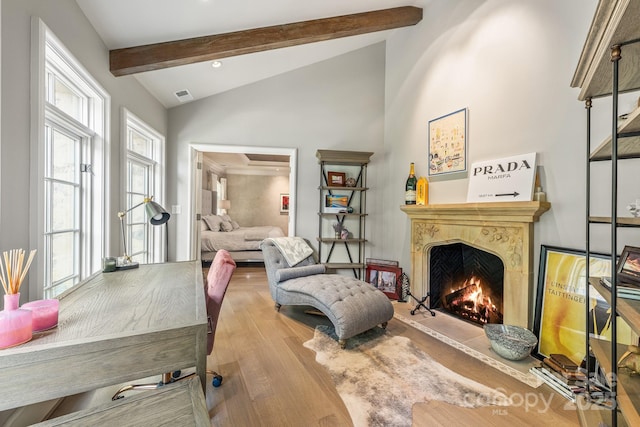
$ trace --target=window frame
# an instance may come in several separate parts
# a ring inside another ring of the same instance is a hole
[[[81,226],[78,257],[74,257],[74,262],[80,262],[77,269],[80,278],[77,285],[101,270],[103,257],[107,250],[109,230],[108,214],[109,204],[109,145],[110,97],[97,81],[67,49],[39,17],[31,17],[31,134],[30,147],[31,155],[30,174],[31,178],[30,189],[30,224],[29,247],[37,249],[39,256],[35,257],[28,279],[29,299],[43,298],[45,294],[46,265],[47,249],[45,242],[45,219],[46,215],[45,170],[47,155],[45,148],[45,128],[50,122],[62,123],[74,133],[92,139],[91,149],[78,160],[83,164],[90,165],[87,171],[81,174],[81,193],[86,196],[84,207],[79,210]],[[54,105],[47,102],[46,83],[50,70],[61,72],[67,76],[59,78],[74,91],[79,90],[88,96],[82,102],[83,122],[79,122]],[[51,61],[47,55],[54,55],[56,59]]]
[[[123,212],[132,207],[128,202],[129,162],[131,160],[141,164],[145,164],[149,166],[153,181],[150,185],[151,191],[146,196],[153,197],[154,201],[164,206],[165,194],[166,171],[165,158],[166,140],[164,136],[123,106],[122,111],[122,143],[121,148],[122,156],[121,160],[122,168],[122,185],[120,203]],[[147,259],[147,263],[161,263],[166,261],[168,250],[166,243],[167,235],[167,226],[152,226],[145,215],[146,221],[147,239],[146,246],[150,253]],[[132,130],[153,141],[152,157],[148,157],[129,149],[129,137]],[[130,229],[127,220],[130,214],[125,215],[125,232],[129,252],[132,241]],[[122,233],[119,229],[119,251],[123,250]],[[143,206],[136,208],[144,210]],[[130,257],[135,254],[129,253]]]

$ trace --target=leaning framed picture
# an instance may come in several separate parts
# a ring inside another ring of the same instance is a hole
[[[391,265],[373,264],[367,264],[366,269],[366,281],[385,293],[389,299],[399,300],[400,298],[398,285],[402,274],[402,269],[399,267]]]
[[[617,273],[620,281],[632,286],[640,287],[640,247],[625,246],[617,264]]]
[[[283,213],[288,213],[289,211],[289,194],[287,193],[281,193],[280,196],[280,212]]]
[[[540,260],[533,333],[538,337],[538,345],[533,355],[541,359],[557,353],[566,355],[579,366],[586,356],[585,329],[588,323],[590,336],[610,341],[611,337],[610,327],[612,319],[610,307],[605,299],[588,281],[586,275],[587,256],[584,251],[541,245]],[[590,253],[589,277],[610,277],[612,269],[610,255]],[[621,343],[631,344],[633,334],[628,326],[622,319],[618,317],[618,338]],[[589,305],[589,318],[586,322],[586,309],[585,303]],[[589,285],[589,301],[586,301],[586,289]]]
[[[428,126],[428,174],[430,177],[462,172],[467,172],[467,109],[465,108],[429,121]]]

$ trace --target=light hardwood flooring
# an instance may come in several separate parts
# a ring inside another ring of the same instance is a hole
[[[352,426],[351,418],[326,370],[315,362],[315,353],[302,345],[312,338],[316,324],[329,324],[325,317],[305,313],[304,307],[282,307],[281,312],[276,312],[268,287],[264,267],[239,267],[234,273],[223,304],[216,333],[214,349],[207,361],[208,367],[217,371],[224,377],[222,386],[214,388],[208,375],[206,398],[212,425],[218,427],[289,426]],[[415,404],[413,408],[413,426],[578,426],[578,418],[572,404],[544,385],[535,389],[394,318],[386,328],[393,334],[406,336],[438,362],[471,379],[500,390],[513,399],[514,405],[509,407],[487,407],[468,409],[435,401]],[[108,400],[118,386],[64,401],[52,416],[57,416]],[[407,304],[396,304],[396,310],[407,311]]]
[[[315,353],[301,345],[313,337],[315,325],[328,322],[324,317],[306,314],[302,307],[283,307],[280,312],[276,312],[269,292],[264,269],[259,267],[240,267],[235,272],[223,304],[213,352],[207,363],[225,377],[220,388],[207,387],[207,399],[213,426],[352,426],[349,415],[325,369],[315,362]],[[391,333],[408,337],[440,363],[472,379],[492,387],[500,389],[513,399],[514,406],[467,409],[434,401],[413,405],[413,426],[459,426],[577,426],[578,420],[574,407],[545,385],[535,389],[419,331],[396,319],[392,319],[387,327]],[[543,400],[552,402],[547,409]]]

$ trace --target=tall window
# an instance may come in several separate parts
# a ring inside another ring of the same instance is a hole
[[[34,32],[37,36],[38,86],[35,91],[38,100],[34,118],[37,122],[38,133],[32,142],[37,153],[37,165],[33,169],[37,176],[38,212],[36,219],[38,258],[37,264],[38,276],[37,294],[49,298],[57,296],[100,269],[104,248],[105,149],[108,96],[40,20],[36,20]]]
[[[166,249],[163,241],[166,231],[164,226],[151,226],[143,207],[133,208],[147,197],[153,197],[154,201],[162,204],[163,198],[163,177],[164,167],[163,163],[164,141],[163,137],[129,112],[125,110],[124,114],[127,125],[126,130],[126,145],[125,210],[133,209],[125,215],[125,234],[127,245],[127,253],[131,256],[132,260],[141,263],[164,262]]]

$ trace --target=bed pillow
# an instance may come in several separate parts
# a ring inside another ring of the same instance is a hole
[[[217,215],[208,215],[203,217],[203,221],[206,223],[210,230],[215,231],[220,231],[221,229],[221,224],[223,221],[221,217]]]
[[[227,214],[221,216],[223,220],[228,222],[232,225],[232,229],[235,230],[240,228],[239,224],[235,221]],[[227,231],[232,231],[230,230],[224,230]]]
[[[233,231],[233,227],[230,221],[222,221],[220,225],[220,230],[226,232]]]
[[[207,223],[203,220],[200,221],[201,225],[201,231],[205,231],[209,230],[209,225],[208,227]]]

